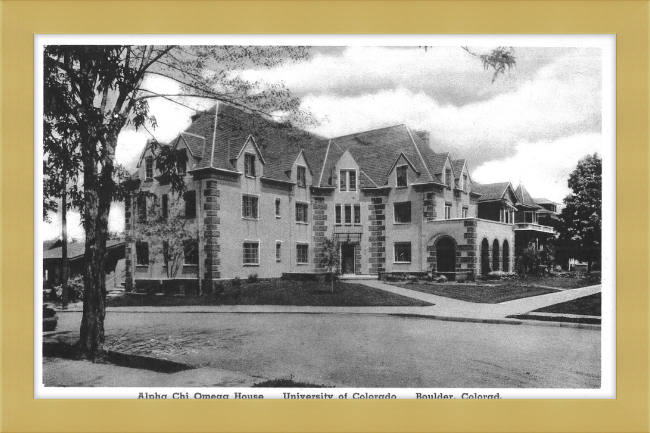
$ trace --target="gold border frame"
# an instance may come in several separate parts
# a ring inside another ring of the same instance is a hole
[[[217,1],[176,2],[130,1],[1,1],[1,187],[1,328],[2,345],[0,429],[6,431],[471,431],[648,431],[648,261],[648,90],[649,0],[632,1],[348,1]],[[34,400],[33,329],[33,169],[33,65],[34,33],[123,33],[127,34],[204,33],[227,33],[460,34],[617,34],[617,218],[617,290],[617,399],[611,400],[430,401],[262,401],[258,402]]]

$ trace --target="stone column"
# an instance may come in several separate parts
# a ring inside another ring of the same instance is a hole
[[[203,240],[203,250],[205,254],[204,263],[204,278],[202,286],[203,290],[212,291],[213,286],[216,281],[221,278],[220,269],[220,260],[219,256],[220,248],[219,239],[220,235],[219,228],[220,220],[218,213],[220,209],[219,198],[220,194],[216,180],[208,178],[203,189],[204,203],[204,218],[203,231],[204,235]]]
[[[326,267],[322,266],[322,262],[324,257],[321,250],[324,242],[326,238],[325,233],[327,229],[326,223],[327,219],[326,211],[328,207],[323,197],[313,197],[313,206],[312,204],[313,212],[312,222],[313,238],[313,249],[314,269],[317,271],[329,271]]]
[[[369,251],[370,255],[369,261],[370,265],[369,272],[373,274],[385,271],[386,252],[385,219],[386,219],[384,197],[373,197],[369,206],[370,216],[369,214],[370,225],[369,229],[370,233],[369,239],[370,245]]]
[[[135,242],[133,232],[134,227],[133,226],[134,220],[132,200],[130,192],[125,199],[125,291],[130,292],[134,290],[133,267],[133,254],[135,250]]]

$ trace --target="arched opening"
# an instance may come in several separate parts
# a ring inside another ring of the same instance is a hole
[[[504,240],[503,247],[503,255],[502,253],[503,261],[503,271],[506,272],[510,272],[509,264],[510,258],[509,259],[510,253],[509,244],[507,240]]]
[[[481,271],[482,275],[486,275],[490,272],[489,253],[489,244],[487,240],[488,239],[483,239],[481,247]]]
[[[493,243],[492,256],[492,271],[496,271],[500,270],[499,261],[499,245],[498,240],[495,239]]]
[[[443,237],[438,241],[436,246],[437,268],[437,272],[445,275],[449,279],[455,279],[456,263],[456,246],[454,241],[448,237]]]

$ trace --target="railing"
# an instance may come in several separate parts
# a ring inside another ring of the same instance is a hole
[[[363,231],[363,226],[359,225],[335,225],[333,233],[335,237],[338,242],[360,242]]]
[[[538,231],[546,233],[551,233],[551,234],[555,233],[553,227],[541,225],[533,223],[516,223],[515,226],[515,230],[529,230]]]

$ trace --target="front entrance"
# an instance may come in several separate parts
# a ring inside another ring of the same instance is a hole
[[[341,245],[341,274],[355,274],[355,244],[345,243]]]
[[[455,280],[456,264],[456,248],[455,243],[450,237],[442,237],[437,243],[436,251],[437,259],[437,273],[444,275],[450,280]]]

